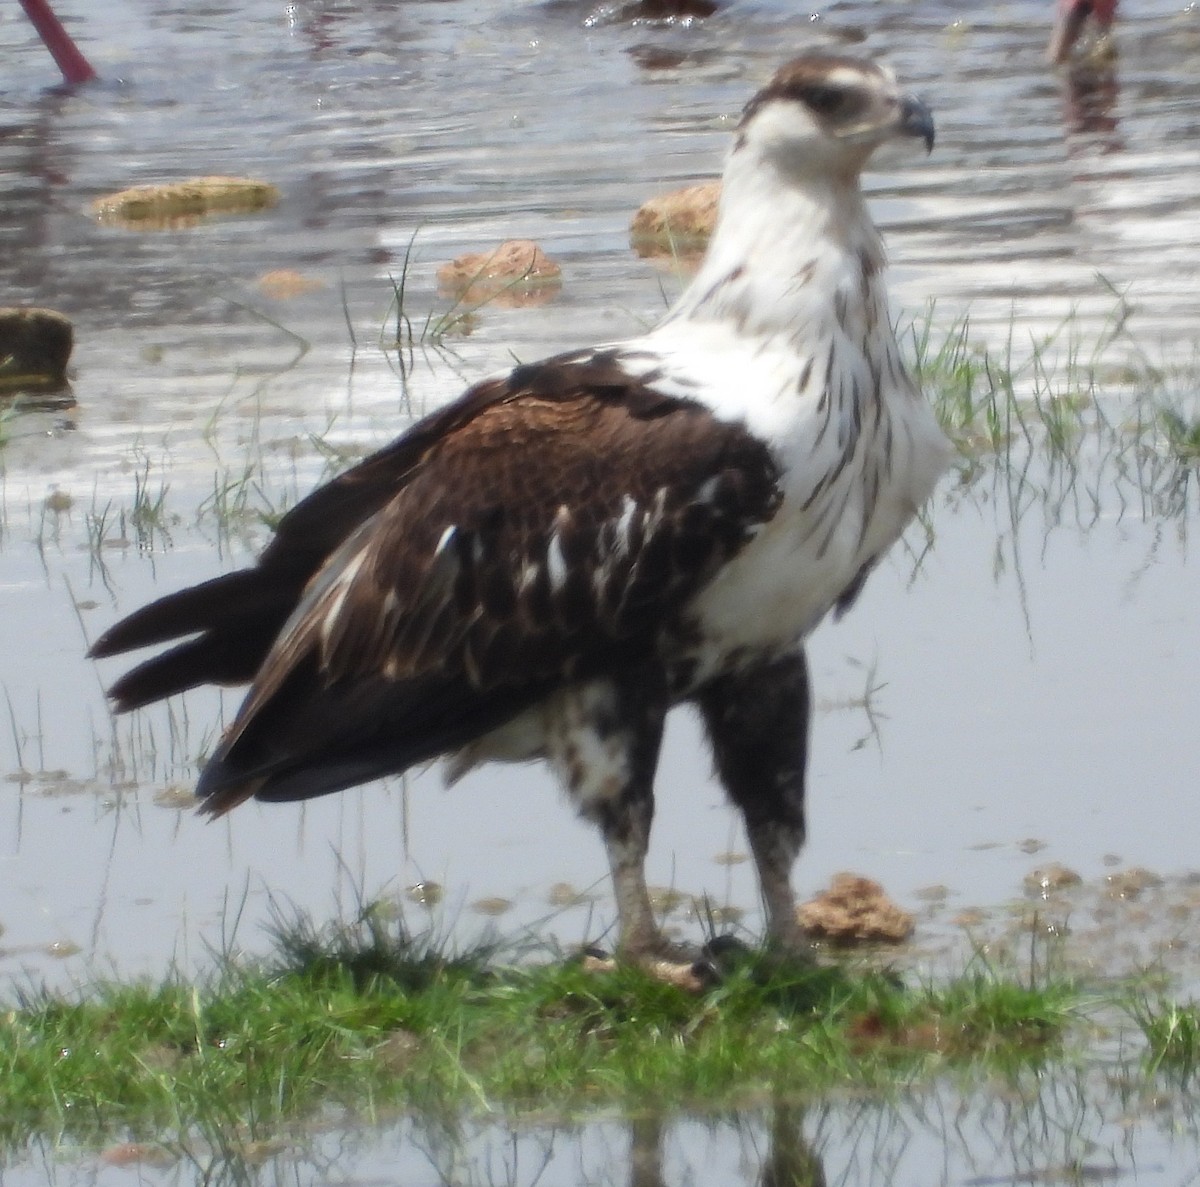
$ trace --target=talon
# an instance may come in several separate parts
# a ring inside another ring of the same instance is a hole
[[[750,947],[739,939],[731,935],[715,936],[705,943],[701,951],[701,957],[695,964],[706,969],[713,985],[725,980],[738,967],[752,957],[753,953]]]

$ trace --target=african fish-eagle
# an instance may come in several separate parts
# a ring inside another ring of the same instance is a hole
[[[932,115],[879,64],[842,56],[805,56],[786,64],[744,108],[726,164],[718,223],[700,271],[659,325],[641,336],[521,365],[486,379],[299,503],[283,519],[255,566],[164,597],[113,626],[91,648],[100,657],[183,638],[118,679],[109,695],[125,711],[202,683],[250,684],[244,703],[205,765],[196,790],[204,810],[218,816],[246,800],[293,801],[341,790],[445,756],[450,779],[486,760],[545,760],[604,840],[614,885],[622,955],[649,961],[673,950],[654,921],[644,874],[659,748],[667,711],[685,701],[698,707],[723,785],[743,816],[761,887],[770,943],[801,947],[790,875],[804,837],[805,775],[811,702],[804,639],[831,610],[844,610],[926,500],[951,456],[948,442],[902,361],[888,312],[882,243],[860,192],[860,171],[886,141],[934,142]]]

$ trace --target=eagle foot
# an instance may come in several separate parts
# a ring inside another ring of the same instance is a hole
[[[613,971],[622,963],[635,965],[655,979],[689,993],[700,994],[722,982],[730,972],[751,954],[751,950],[734,936],[717,936],[699,948],[662,940],[649,950],[637,951],[623,950],[615,957],[596,945],[588,946],[582,953],[582,966],[587,972],[600,973]]]

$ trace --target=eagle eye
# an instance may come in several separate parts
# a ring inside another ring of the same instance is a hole
[[[806,105],[817,114],[829,116],[836,114],[846,105],[847,93],[841,88],[825,84],[811,84],[803,89],[802,98]]]

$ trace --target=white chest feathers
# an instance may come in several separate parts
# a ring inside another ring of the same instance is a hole
[[[774,519],[695,597],[689,611],[705,642],[704,652],[715,665],[732,652],[787,648],[807,634],[901,535],[931,493],[953,452],[932,412],[904,368],[891,327],[881,286],[865,285],[845,300],[840,291],[821,313],[807,309],[787,333],[767,333],[738,344],[733,334],[709,355],[721,363],[708,371],[698,397],[721,418],[740,421],[768,444],[780,466],[784,500]],[[652,335],[682,366],[704,340],[727,333],[722,326],[673,321]]]

